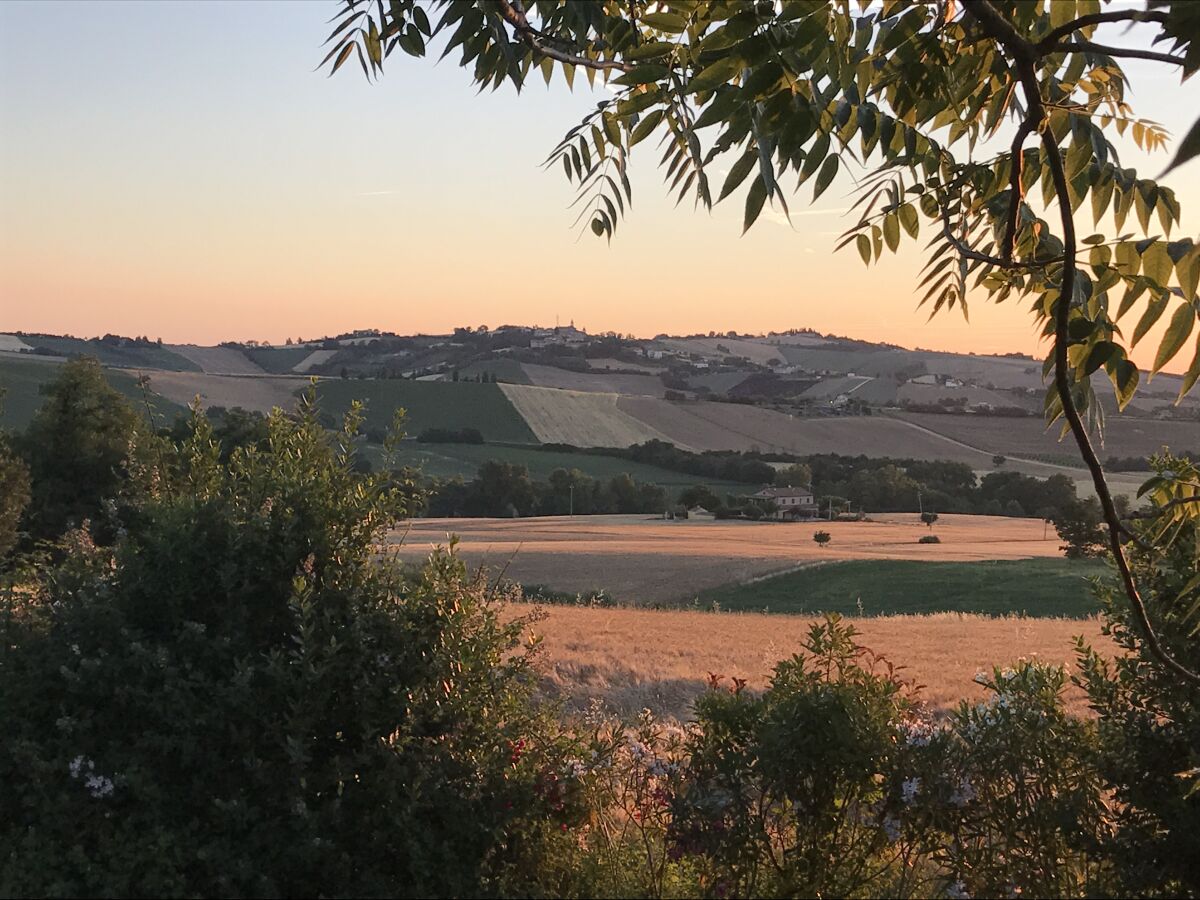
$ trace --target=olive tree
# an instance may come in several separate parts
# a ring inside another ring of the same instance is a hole
[[[743,192],[745,229],[754,224],[768,200],[788,212],[787,197],[809,183],[815,201],[844,168],[860,172],[857,223],[842,237],[868,264],[925,234],[929,261],[919,287],[933,312],[967,307],[969,295],[995,301],[1031,299],[1035,327],[1053,340],[1045,362],[1047,422],[1071,434],[1093,479],[1124,594],[1151,653],[1178,676],[1200,683],[1200,678],[1165,650],[1154,630],[1122,543],[1135,531],[1121,519],[1092,440],[1103,419],[1091,375],[1104,371],[1122,409],[1133,397],[1140,375],[1127,353],[1161,319],[1167,323],[1151,367],[1156,372],[1176,358],[1196,330],[1200,248],[1192,238],[1170,238],[1181,211],[1171,187],[1121,165],[1114,138],[1128,134],[1144,150],[1164,149],[1168,139],[1162,127],[1137,117],[1127,100],[1126,59],[1148,60],[1187,78],[1200,66],[1200,3],[1150,0],[1141,8],[1106,6],[1097,0],[1013,0],[704,2],[627,0],[432,0],[343,0],[324,61],[332,72],[355,58],[369,78],[379,74],[393,50],[424,57],[435,37],[481,88],[561,77],[569,87],[580,71],[616,92],[570,130],[548,158],[577,186],[591,231],[610,240],[632,197],[627,164],[634,147],[658,136],[664,177],[674,195],[706,207]],[[1200,516],[1200,484],[1168,471],[1152,487],[1172,516]],[[1200,122],[1179,143],[1173,166],[1200,154]],[[1117,45],[1095,41],[1100,25],[1131,25]],[[1184,376],[1184,394],[1200,379],[1200,342]],[[729,171],[720,187],[709,183],[718,158]]]

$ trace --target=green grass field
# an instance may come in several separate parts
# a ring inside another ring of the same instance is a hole
[[[1100,611],[1086,578],[1104,574],[1106,568],[1101,562],[1058,559],[1032,559],[959,563],[894,560],[861,560],[823,564],[744,585],[728,585],[700,593],[701,607],[716,602],[722,609],[787,613],[835,612],[850,615],[918,614],[949,611],[990,615],[1020,614],[1036,617],[1085,617]]]
[[[478,429],[487,441],[535,444],[537,439],[497,384],[430,382],[391,380],[327,379],[318,384],[319,404],[324,411],[339,419],[355,399],[366,402],[366,428],[390,427],[395,410],[402,406],[407,412],[406,432],[413,437],[430,428],[459,429],[469,427]]]
[[[542,451],[535,448],[498,445],[434,444],[405,441],[401,448],[398,461],[403,465],[420,466],[426,476],[444,478],[459,476],[466,480],[473,478],[480,464],[489,460],[525,465],[534,480],[545,480],[554,469],[578,469],[590,477],[606,480],[626,472],[638,481],[659,484],[675,495],[686,487],[697,484],[706,484],[719,495],[727,493],[745,493],[754,487],[732,482],[714,481],[653,466],[609,456]],[[376,464],[380,457],[379,447],[370,447],[367,453]]]
[[[0,356],[0,387],[3,391],[3,397],[0,401],[0,427],[11,430],[23,430],[43,403],[40,387],[56,378],[62,364],[32,356]],[[144,397],[134,374],[106,368],[105,375],[110,384],[126,397],[137,410],[144,410]],[[185,408],[155,394],[151,394],[150,401],[157,424],[168,425],[180,414],[187,413]]]
[[[101,341],[62,337],[30,337],[22,338],[32,346],[48,349],[61,356],[89,355],[95,357],[106,367],[157,369],[171,371],[202,371],[199,366],[182,356],[164,347],[156,346],[116,346]]]

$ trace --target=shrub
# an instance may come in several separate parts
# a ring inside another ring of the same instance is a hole
[[[938,544],[941,542],[939,535],[923,535],[918,540],[918,544]]]
[[[4,433],[0,433],[0,568],[9,553],[17,544],[21,519],[30,498],[28,467],[10,450]]]
[[[61,562],[38,570],[7,596],[0,620],[0,708],[5,739],[0,748],[0,895],[477,895],[532,869],[540,830],[558,825],[541,773],[557,766],[555,735],[530,704],[532,645],[520,641],[529,621],[501,619],[498,598],[451,555],[439,551],[417,578],[375,554],[376,538],[410,506],[410,486],[352,471],[356,409],[332,439],[317,423],[311,394],[294,421],[277,412],[268,421],[270,450],[237,449],[223,466],[205,418],[193,415],[191,437],[152,471],[137,474],[151,485],[111,550],[96,547],[85,530],[67,536]]]
[[[138,427],[138,416],[119,393],[108,384],[98,361],[86,356],[65,363],[57,377],[42,389],[45,400],[16,446],[30,468],[31,498],[26,514],[28,529],[34,538],[55,539],[71,526],[101,518],[107,501],[113,500],[121,490],[131,444]]]
[[[823,546],[830,542],[832,538],[829,532],[823,530],[819,530],[813,534],[813,540],[819,545]]]

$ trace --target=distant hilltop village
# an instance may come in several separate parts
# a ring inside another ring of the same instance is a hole
[[[398,380],[429,382],[484,382],[519,387],[552,388],[576,394],[606,394],[630,409],[645,397],[680,404],[712,402],[744,404],[788,416],[851,416],[893,411],[920,414],[1041,418],[1044,389],[1041,361],[1025,354],[976,355],[907,348],[798,328],[753,335],[734,331],[643,337],[611,331],[592,333],[571,319],[566,325],[463,326],[441,334],[404,334],[372,328],[319,337],[290,337],[281,343],[255,339],[228,341],[211,347],[165,343],[158,338],[109,334],[93,338],[18,332],[0,335],[0,362],[17,358],[59,360],[78,355],[94,356],[110,369],[180,372],[170,380],[185,403],[198,393],[207,398],[229,395],[231,406],[246,393],[190,380],[198,376]],[[1180,378],[1161,374],[1141,387],[1127,413],[1131,415],[1200,423],[1200,399],[1188,397],[1176,405]],[[610,437],[619,441],[630,429],[622,421]],[[1112,393],[1098,383],[1097,395],[1107,404]],[[295,390],[282,380],[277,389]],[[168,378],[157,378],[166,390]]]

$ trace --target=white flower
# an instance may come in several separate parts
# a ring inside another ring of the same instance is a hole
[[[958,785],[949,798],[950,803],[961,808],[976,797],[976,793],[969,779],[964,776],[960,780]]]
[[[915,797],[919,793],[921,786],[921,780],[918,776],[904,781],[902,785],[902,797],[905,804],[911,804]]]
[[[898,728],[908,745],[921,747],[928,746],[937,731],[931,723],[919,720],[903,721]]]
[[[69,764],[69,768],[72,778],[79,778],[81,772],[85,766],[89,769],[95,768],[93,763],[80,754]]]
[[[893,842],[897,841],[900,836],[900,821],[894,817],[889,815],[882,821],[882,826],[889,840]]]
[[[112,780],[105,776],[99,775],[89,775],[85,782],[85,786],[94,798],[101,798],[106,797],[112,794],[114,790],[114,784]]]
[[[958,880],[947,888],[946,895],[954,900],[968,900],[970,895],[966,892],[966,887],[963,881]]]

